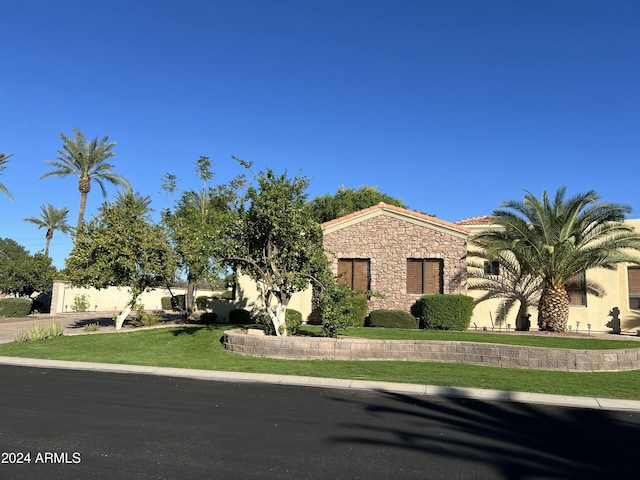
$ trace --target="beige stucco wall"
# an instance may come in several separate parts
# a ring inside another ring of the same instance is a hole
[[[407,311],[422,295],[406,293],[406,259],[411,258],[435,258],[444,260],[443,273],[443,293],[466,293],[466,231],[457,230],[399,215],[394,212],[378,213],[367,218],[357,217],[336,229],[326,228],[323,237],[323,247],[329,259],[333,273],[337,275],[339,258],[353,258],[370,259],[371,283],[371,290],[383,294],[384,298],[372,297],[369,302],[369,310],[380,309],[399,309]]]
[[[255,311],[264,310],[264,304],[260,297],[257,284],[247,275],[239,273],[236,294],[236,308],[242,308],[249,311]],[[305,290],[293,294],[287,308],[299,311],[302,315],[302,319],[306,322],[311,312],[311,308],[312,290],[310,286]]]

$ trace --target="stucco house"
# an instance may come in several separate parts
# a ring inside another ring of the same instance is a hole
[[[474,234],[488,227],[492,220],[490,216],[473,217],[455,222],[449,222],[413,211],[382,203],[322,224],[323,246],[334,274],[341,275],[340,280],[355,290],[379,292],[383,297],[368,297],[369,311],[376,309],[399,309],[408,311],[421,295],[431,293],[459,293],[478,298],[483,292],[467,289],[467,264],[468,240]],[[568,326],[575,332],[606,332],[609,313],[615,306],[619,308],[622,332],[635,334],[640,327],[640,266],[621,264],[615,270],[593,269],[573,282],[569,290],[571,302]],[[516,329],[517,308],[506,311],[503,299],[484,301],[475,306],[470,328],[499,330]],[[310,288],[293,296],[290,307],[300,310],[306,320],[311,312],[312,293]],[[257,302],[257,292],[249,277],[243,277],[240,282],[243,304],[250,306]],[[586,280],[595,280],[605,287],[606,295],[600,299],[586,293]],[[532,329],[537,329],[537,312],[534,304],[530,309]],[[625,221],[640,232],[640,219]]]

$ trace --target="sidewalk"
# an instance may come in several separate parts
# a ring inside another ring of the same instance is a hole
[[[557,395],[466,388],[370,381],[284,375],[218,371],[161,367],[50,360],[10,357],[0,357],[0,364],[41,368],[54,368],[106,372],[157,375],[212,381],[243,382],[262,382],[282,385],[392,392],[413,395],[453,397],[492,401],[506,401],[520,403],[549,405],[608,410],[640,411],[640,401],[589,397],[576,397]],[[65,335],[83,334],[83,329],[78,327],[79,323],[101,322],[106,318],[104,314],[96,314],[87,318],[86,314],[82,317],[65,315],[60,317],[44,316],[34,319],[0,323],[0,343],[12,342],[17,333],[27,330],[35,325],[46,326],[55,321],[64,327]]]

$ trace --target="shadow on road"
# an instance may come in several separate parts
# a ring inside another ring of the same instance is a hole
[[[545,406],[531,406],[523,404],[502,402],[487,402],[465,399],[424,399],[381,391],[384,399],[393,401],[366,403],[362,406],[372,418],[369,424],[353,423],[342,425],[340,431],[354,433],[333,437],[332,441],[401,449],[411,452],[471,463],[492,469],[504,479],[517,480],[536,478],[549,478],[575,480],[613,478],[637,478],[637,440],[640,435],[640,414],[633,412],[620,412]],[[363,401],[356,398],[350,400],[336,399],[340,401]],[[376,418],[386,420],[377,423]]]

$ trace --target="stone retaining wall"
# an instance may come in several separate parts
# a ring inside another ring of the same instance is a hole
[[[357,338],[343,338],[337,339],[318,337],[275,337],[249,334],[241,329],[224,332],[224,344],[227,350],[243,355],[261,357],[302,360],[382,360],[443,362],[515,368],[588,372],[593,371],[613,371],[640,370],[640,348],[613,350],[581,350],[505,345],[485,343],[442,341],[404,340],[372,340]]]

